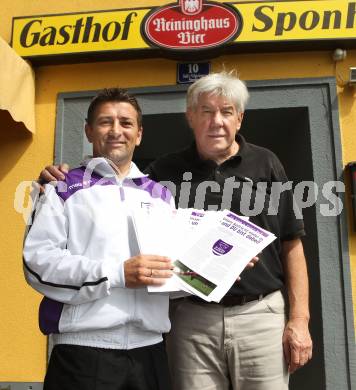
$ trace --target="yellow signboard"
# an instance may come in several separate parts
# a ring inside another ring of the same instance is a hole
[[[255,4],[233,4],[240,12],[242,16],[244,25],[240,35],[234,42],[255,42],[278,41],[303,41],[333,39],[356,39],[356,1],[338,0],[327,0],[323,1],[266,2]]]
[[[141,36],[140,29],[143,18],[150,9],[133,9],[131,10],[124,10],[83,13],[17,18],[13,19],[12,46],[19,55],[26,57],[54,55],[60,55],[72,53],[99,52],[148,48]]]
[[[42,56],[87,53],[99,53],[109,52],[150,49],[151,45],[147,43],[142,34],[144,27],[145,20],[152,9],[148,8],[117,10],[58,15],[50,15],[27,17],[18,17],[13,19],[12,45],[19,55],[28,58]],[[239,34],[233,39],[232,44],[244,43],[281,42],[298,41],[303,42],[329,40],[351,40],[356,39],[356,1],[342,0],[299,0],[291,1],[244,3],[228,3],[241,17],[241,26]],[[194,26],[204,26],[204,6],[202,12],[194,16],[200,23],[190,24]],[[168,25],[175,20],[170,20],[165,24]]]

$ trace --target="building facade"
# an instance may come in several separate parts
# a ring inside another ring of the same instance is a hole
[[[353,70],[356,65],[356,2],[346,0],[290,1],[266,1],[205,2],[140,0],[129,6],[124,0],[92,0],[60,3],[53,0],[42,2],[12,2],[5,0],[0,27],[2,60],[0,64],[0,146],[3,162],[0,171],[0,207],[3,222],[0,227],[2,262],[0,277],[2,289],[0,313],[0,388],[23,389],[40,389],[47,363],[47,339],[40,334],[37,324],[38,305],[41,297],[25,284],[22,271],[21,249],[26,217],[30,211],[29,184],[46,165],[65,161],[74,167],[90,149],[83,134],[84,117],[91,97],[101,88],[121,86],[136,94],[143,109],[145,134],[143,143],[134,156],[141,168],[160,155],[183,147],[191,142],[192,136],[185,122],[185,92],[191,81],[209,72],[234,71],[247,82],[251,96],[241,131],[248,141],[271,148],[282,161],[289,177],[300,191],[308,190],[302,198],[307,235],[304,242],[308,262],[311,290],[311,330],[314,342],[314,358],[307,366],[292,376],[290,389],[356,389],[354,318],[356,310],[356,239],[352,198],[353,179],[348,164],[356,160],[356,77]]]

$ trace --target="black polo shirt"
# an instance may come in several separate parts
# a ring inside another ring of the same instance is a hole
[[[249,216],[251,221],[257,225],[275,234],[277,239],[265,249],[260,256],[260,260],[253,269],[246,269],[241,275],[241,281],[234,284],[228,293],[230,295],[246,295],[265,294],[282,288],[284,284],[283,266],[281,256],[281,241],[294,239],[305,235],[303,221],[295,216],[293,205],[293,194],[291,190],[280,191],[282,185],[288,186],[288,180],[284,170],[279,160],[270,150],[245,142],[244,138],[238,134],[236,139],[240,147],[238,153],[219,165],[213,161],[200,159],[195,144],[185,150],[164,156],[153,162],[146,170],[152,180],[173,182],[177,192],[174,195],[174,187],[170,186],[174,196],[177,207],[191,207],[209,209],[229,209],[238,214]]]

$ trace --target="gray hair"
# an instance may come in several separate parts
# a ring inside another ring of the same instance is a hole
[[[196,81],[188,88],[187,95],[187,108],[196,109],[198,103],[198,99],[201,94],[206,93],[213,95],[223,96],[229,99],[234,105],[238,113],[239,112],[244,112],[247,103],[249,98],[249,94],[245,83],[238,78],[227,72],[222,72],[220,73],[214,73],[203,77]]]

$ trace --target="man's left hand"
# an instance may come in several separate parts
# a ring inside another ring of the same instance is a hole
[[[253,268],[258,261],[259,261],[259,257],[257,256],[255,256],[255,258],[254,256],[246,266],[246,268]]]
[[[283,342],[284,355],[287,363],[289,372],[292,373],[296,370],[304,365],[311,359],[312,355],[312,342],[308,326],[308,320],[304,318],[295,318],[288,321],[284,331],[282,342]]]
[[[246,266],[245,269],[252,268],[253,268],[258,261],[259,261],[259,257],[257,256],[255,256],[255,258],[254,256]],[[240,275],[236,280],[237,282],[241,280],[241,279]]]

